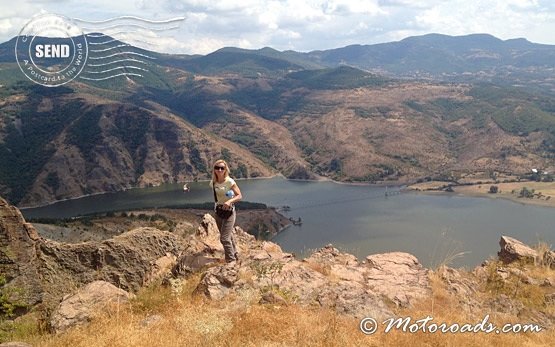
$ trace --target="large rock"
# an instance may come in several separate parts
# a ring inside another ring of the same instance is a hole
[[[538,258],[538,252],[520,241],[514,238],[507,236],[501,236],[499,243],[501,248],[498,253],[499,259],[505,263],[510,263],[516,261],[522,261],[534,263]]]
[[[480,287],[479,281],[486,282],[485,278],[482,280],[477,276],[482,276],[482,271],[485,271],[482,267],[477,267],[472,274],[462,270],[453,269],[444,265],[437,270],[438,277],[446,284],[447,291],[458,299],[457,301],[466,312],[472,312],[481,309],[480,302],[476,299],[478,290]],[[488,276],[484,272],[483,276],[484,276]]]
[[[50,323],[54,331],[58,333],[65,331],[72,327],[89,322],[93,317],[101,311],[106,309],[111,304],[121,304],[127,302],[133,295],[105,281],[95,281],[83,287],[75,294],[65,297],[53,314]]]
[[[43,302],[48,303],[57,303],[67,292],[68,288],[75,288],[96,280],[104,280],[126,290],[135,291],[145,284],[169,272],[175,262],[175,258],[185,249],[183,239],[174,234],[154,228],[139,228],[101,242],[87,242],[75,244],[65,244],[41,238],[31,224],[26,222],[18,209],[0,198],[0,274],[6,278],[6,292],[11,293],[10,301],[30,306]]]
[[[416,257],[410,254],[401,252],[393,252],[389,253],[371,255],[366,258],[368,269],[366,276],[366,282],[372,289],[388,298],[400,306],[409,306],[414,300],[423,298],[431,294],[431,289],[428,276],[428,270],[424,268],[419,262]]]
[[[62,278],[74,283],[78,286],[98,279],[107,281],[126,290],[135,291],[150,280],[160,265],[155,263],[161,258],[177,256],[183,248],[183,243],[181,238],[174,234],[154,228],[144,227],[135,229],[101,242],[90,242],[75,244],[65,244],[52,241],[45,241],[41,246],[41,269],[42,277],[47,281],[52,282]]]
[[[366,317],[371,317],[381,321],[394,316],[392,312],[377,293],[367,288],[362,283],[351,281],[341,281],[321,288],[317,295],[317,300],[320,305],[333,308],[340,313],[352,316],[359,319]]]
[[[238,279],[238,270],[234,265],[236,264],[227,264],[225,265],[211,268],[204,272],[199,283],[194,293],[200,293],[204,294],[211,299],[219,300],[226,296]]]
[[[21,304],[30,306],[38,303],[42,301],[43,287],[39,277],[38,264],[40,253],[39,246],[43,241],[31,224],[26,222],[19,210],[0,197],[0,274],[7,281],[5,293],[10,293],[10,301],[17,302]]]
[[[282,304],[294,303],[310,305],[315,304],[332,308],[341,313],[360,318],[367,316],[382,318],[392,317],[393,313],[383,299],[384,295],[400,305],[409,305],[415,300],[422,297],[430,292],[427,274],[415,257],[405,253],[393,253],[382,256],[378,255],[368,257],[370,265],[360,263],[355,256],[340,251],[329,245],[317,251],[302,261],[297,260],[290,254],[282,251],[279,246],[269,241],[256,242],[250,237],[242,237],[242,230],[237,230],[237,239],[241,254],[241,262],[221,265],[216,263],[206,264],[206,257],[218,254],[215,223],[211,217],[204,217],[204,222],[196,235],[201,246],[192,248],[198,253],[181,257],[181,273],[186,276],[196,269],[204,271],[199,284],[195,291],[215,300],[219,300],[233,293],[240,295],[245,292],[258,293],[258,299],[254,298],[251,302]]]

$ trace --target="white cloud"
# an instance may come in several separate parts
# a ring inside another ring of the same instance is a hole
[[[442,3],[423,11],[415,17],[419,26],[425,30],[453,35],[462,35],[472,33],[488,33],[503,39],[519,37],[525,37],[533,41],[555,43],[554,37],[551,33],[554,27],[553,20],[553,14],[540,10],[538,2],[534,0],[502,0],[476,1],[470,2],[463,0],[457,0],[446,3]]]

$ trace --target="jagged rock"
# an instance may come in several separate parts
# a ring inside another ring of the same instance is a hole
[[[400,306],[409,306],[413,300],[423,298],[429,295],[431,291],[428,275],[428,270],[422,267],[417,258],[410,254],[401,252],[393,252],[391,253],[377,254],[366,257],[367,265],[368,269],[366,273],[366,283],[376,292],[385,296]]]
[[[334,308],[337,312],[349,315],[359,319],[365,317],[371,317],[382,321],[387,318],[394,316],[393,312],[386,305],[377,293],[365,288],[361,283],[350,281],[341,281],[339,283],[323,287],[317,297],[317,301],[321,306]]]
[[[485,302],[485,307],[490,307],[490,310],[494,312],[498,312],[513,315],[517,315],[525,306],[520,302],[512,299],[505,294],[501,294],[496,297]]]
[[[223,257],[223,247],[220,241],[220,234],[214,218],[209,214],[205,214],[202,219],[200,224],[195,234],[186,239],[187,248],[186,251],[187,254],[200,254]],[[237,226],[234,229],[233,234],[238,248],[238,252],[241,253],[249,250],[251,248],[248,245],[254,244],[256,240],[253,236],[247,233]]]
[[[214,267],[209,269],[203,274],[199,283],[194,293],[201,293],[214,300],[219,300],[226,296],[230,290],[230,288],[234,285],[238,278],[238,271],[234,263],[230,263],[223,266]]]
[[[346,253],[341,253],[338,249],[334,248],[330,243],[324,247],[311,254],[310,257],[305,259],[305,261],[310,262],[323,264],[334,265],[338,265],[355,266],[359,265],[358,259],[353,255]]]
[[[455,269],[445,266],[441,266],[437,271],[440,278],[448,284],[448,291],[456,295],[459,295],[466,298],[474,295],[477,291],[478,283],[468,278],[463,277],[459,271]]]
[[[308,263],[314,268],[320,267],[324,273],[332,278],[340,280],[349,280],[364,283],[364,276],[366,271],[366,267],[360,267],[356,257],[347,253],[342,253],[331,245],[328,245],[323,248],[316,251],[309,257],[304,259],[304,262]]]
[[[115,304],[124,303],[134,296],[134,295],[116,287],[110,283],[103,281],[95,281],[83,287],[75,294],[65,297],[53,314],[50,323],[55,332],[62,332],[74,326],[88,322],[96,314],[101,310],[105,309],[109,304]]]
[[[177,236],[169,232],[154,228],[144,227],[135,229],[102,242],[90,242],[75,244],[65,244],[52,241],[47,241],[41,244],[41,272],[44,279],[52,283],[63,278],[78,285],[99,279],[107,281],[125,290],[136,291],[142,286],[152,273],[153,264],[160,258],[168,254],[173,255],[179,254],[183,248],[182,240]]]
[[[292,254],[283,252],[280,246],[272,242],[263,241],[259,250],[257,246],[256,248],[250,251],[252,255],[252,259],[256,260],[281,259],[292,258]]]
[[[42,240],[32,225],[26,222],[20,212],[16,207],[9,205],[7,201],[0,197],[0,273],[7,282],[5,287],[10,294],[9,300],[15,302],[30,306],[37,304],[43,300],[43,286],[40,280],[40,273],[38,269],[38,259],[40,256],[39,246]]]
[[[325,287],[330,281],[322,274],[304,265],[300,262],[296,260],[291,260],[284,263],[280,271],[275,275],[274,279],[259,279],[257,283],[259,287],[270,285],[276,285],[283,290],[288,292],[297,299],[298,302],[303,303],[310,303],[321,288]]]
[[[203,242],[204,248],[197,251],[202,251],[208,254],[213,254],[217,252],[223,253],[223,247],[220,241],[220,234],[218,229],[214,218],[209,214],[205,214],[199,226],[195,235],[199,241]]]
[[[150,271],[146,274],[143,280],[143,285],[147,285],[159,279],[165,278],[172,270],[175,266],[178,258],[174,254],[168,253],[162,257],[158,258],[158,259],[151,263]]]
[[[201,269],[210,264],[218,262],[219,259],[214,257],[208,256],[203,253],[198,253],[194,254],[184,254],[180,256],[171,271],[172,275],[175,277],[181,276],[182,277],[186,277],[193,273],[200,271]]]
[[[501,236],[500,242],[499,242],[501,249],[498,253],[499,259],[505,263],[510,263],[514,261],[521,260],[526,262],[530,262],[534,263],[538,258],[538,254],[535,250],[518,240],[508,236]]]
[[[6,343],[2,343],[1,342],[0,347],[31,347],[33,346],[24,342],[8,342]]]
[[[460,271],[446,266],[442,266],[437,269],[437,274],[442,281],[446,284],[447,291],[452,295],[456,296],[463,309],[468,312],[472,312],[480,308],[480,304],[476,299],[476,294],[479,288],[479,284],[476,276],[472,277],[472,274],[468,274],[467,276],[463,276]]]
[[[511,274],[519,279],[522,283],[534,285],[538,285],[541,283],[540,282],[532,278],[526,274],[523,270],[514,268],[509,268],[508,270]]]
[[[183,240],[174,234],[154,228],[139,228],[101,242],[87,242],[75,244],[65,244],[41,238],[31,224],[26,222],[18,209],[0,198],[0,273],[5,276],[7,281],[6,288],[13,288],[11,300],[31,306],[41,302],[50,303],[58,302],[67,292],[67,287],[78,287],[98,279],[107,281],[121,288],[134,291],[155,277],[167,264],[161,264],[181,253],[184,248]]]

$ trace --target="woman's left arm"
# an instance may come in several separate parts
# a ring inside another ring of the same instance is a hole
[[[242,199],[242,195],[240,190],[237,184],[234,184],[231,188],[235,194],[236,195],[232,198],[226,201],[224,204],[231,206],[231,204],[241,200]]]

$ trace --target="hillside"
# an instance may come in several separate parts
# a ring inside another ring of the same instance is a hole
[[[141,77],[131,76],[98,81],[81,79],[59,88],[44,88],[26,81],[11,57],[12,41],[0,45],[0,187],[0,193],[19,206],[29,206],[81,195],[163,183],[208,178],[211,162],[220,156],[230,160],[234,177],[259,177],[280,173],[289,178],[316,179],[323,177],[349,182],[411,182],[420,179],[457,179],[476,172],[499,172],[511,175],[525,175],[532,167],[555,172],[555,98],[550,86],[552,73],[545,63],[554,48],[521,40],[502,41],[487,35],[456,37],[427,35],[381,45],[345,47],[341,49],[309,53],[281,52],[268,48],[253,50],[226,48],[205,56],[168,55],[138,50],[152,57]],[[438,81],[406,78],[419,76],[414,70]]]

